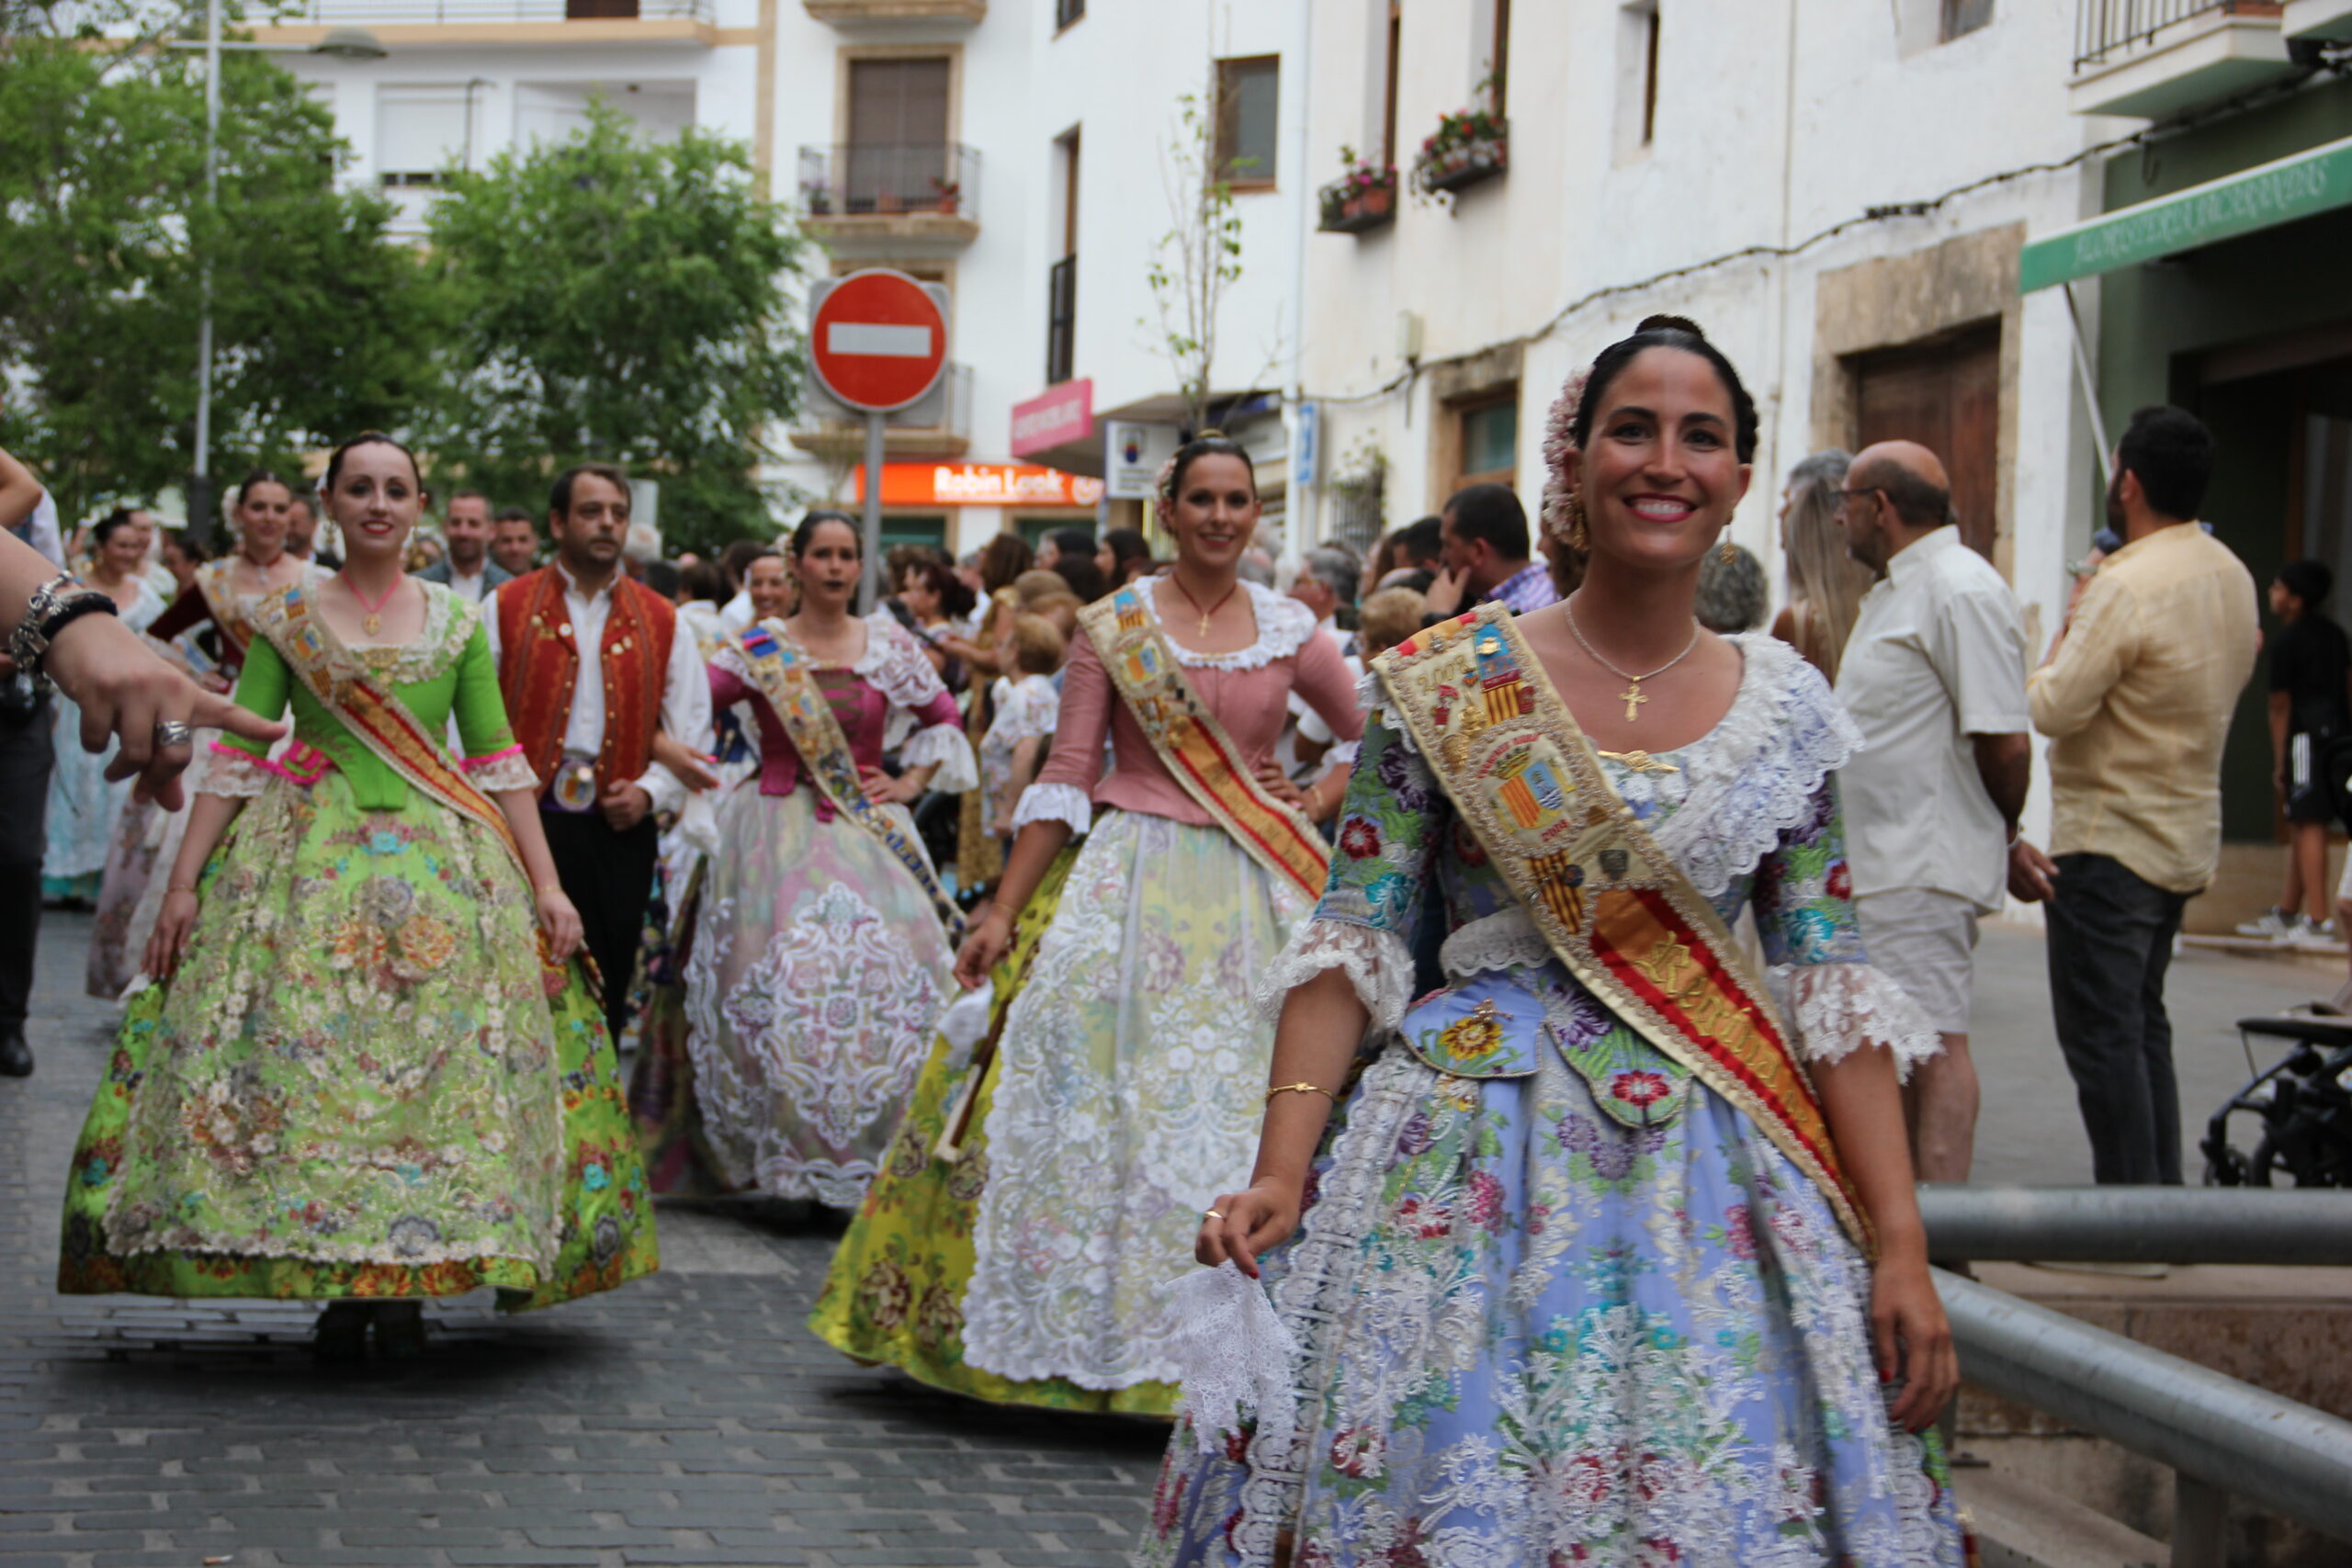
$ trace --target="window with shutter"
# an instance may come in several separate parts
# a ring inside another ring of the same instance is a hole
[[[948,123],[951,62],[944,57],[856,60],[850,66],[849,145],[846,150],[848,212],[862,213],[915,210],[936,205],[941,190],[956,181]]]

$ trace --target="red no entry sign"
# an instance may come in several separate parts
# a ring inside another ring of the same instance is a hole
[[[817,305],[812,321],[812,355],[815,371],[825,389],[843,404],[866,412],[886,412],[909,406],[923,397],[937,379],[945,362],[947,333],[941,309],[917,280],[889,269],[868,269],[841,278]]]

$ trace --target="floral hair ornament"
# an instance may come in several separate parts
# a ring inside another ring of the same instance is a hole
[[[1543,446],[1546,475],[1539,513],[1541,525],[1546,533],[1573,550],[1583,551],[1589,548],[1589,532],[1579,486],[1569,478],[1569,459],[1577,451],[1572,427],[1590,375],[1589,368],[1579,368],[1569,375],[1547,414]]]

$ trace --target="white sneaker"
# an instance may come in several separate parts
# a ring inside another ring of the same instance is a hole
[[[2332,949],[2342,944],[2342,939],[2333,919],[2313,922],[2304,916],[2298,920],[2289,941],[2291,945],[2300,949]]]
[[[2235,929],[2239,936],[2265,940],[2280,944],[2289,942],[2301,924],[2301,917],[2272,908],[2255,919],[2239,923]]]

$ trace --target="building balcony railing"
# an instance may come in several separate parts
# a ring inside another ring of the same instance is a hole
[[[1074,363],[1077,269],[1078,258],[1074,254],[1060,260],[1049,269],[1048,333],[1046,355],[1046,382],[1056,386],[1073,378]]]
[[[951,362],[945,368],[940,389],[910,410],[887,416],[885,445],[888,459],[961,457],[970,449],[973,423],[975,376],[970,365]],[[863,417],[851,418],[839,404],[820,396],[796,419],[789,438],[792,444],[820,457],[839,461],[854,461],[862,452],[866,426]]]
[[[953,142],[919,144],[850,143],[801,148],[798,183],[808,228],[820,234],[843,236],[879,232],[968,240],[978,235],[979,154],[974,148]]]
[[[713,0],[296,0],[274,12],[271,25],[501,25],[622,20],[692,21],[708,25],[713,21]]]
[[[988,0],[803,0],[804,7],[812,18],[831,24],[858,26],[892,22],[951,21],[976,24],[985,19]]]
[[[2128,116],[2160,119],[2216,102],[2287,76],[2295,70],[2281,27],[2282,0],[2077,0],[2075,42],[2068,104],[2075,113]]]

